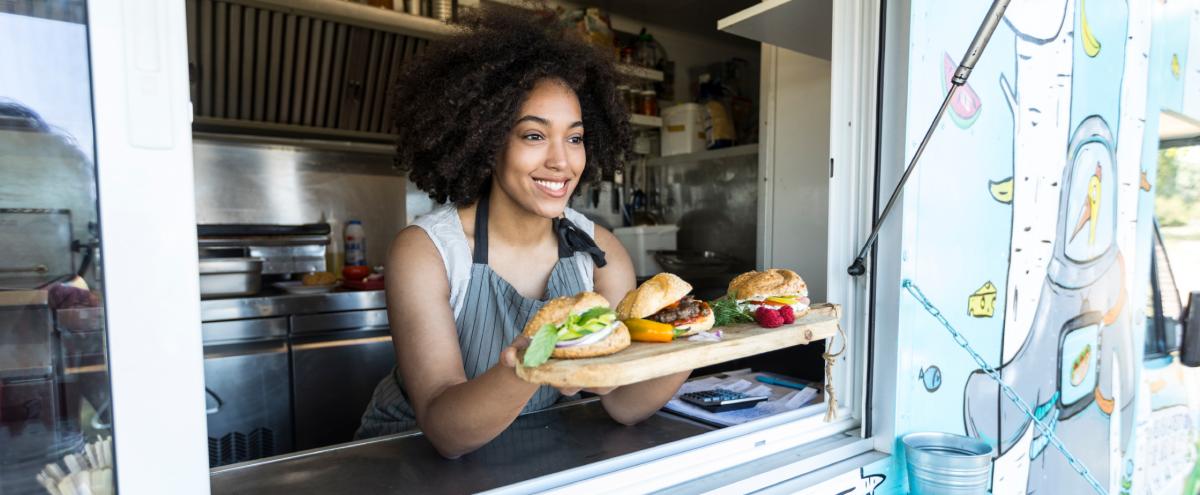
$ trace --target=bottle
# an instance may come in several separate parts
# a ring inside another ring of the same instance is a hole
[[[357,220],[350,220],[345,227],[345,264],[348,266],[366,266],[365,240],[365,232],[361,222]]]
[[[341,273],[344,262],[343,243],[338,241],[336,233],[341,230],[341,225],[331,212],[322,212],[321,222],[328,224],[330,228],[329,241],[326,247],[325,258],[325,270],[336,275]]]
[[[700,83],[700,95],[697,101],[705,108],[704,117],[706,149],[718,149],[732,146],[736,137],[736,132],[729,112],[721,100],[722,92],[720,85],[712,81],[710,74],[702,74],[699,79]]]

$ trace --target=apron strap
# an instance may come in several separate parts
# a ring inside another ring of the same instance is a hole
[[[486,185],[478,201],[475,215],[473,263],[487,265],[488,263],[488,213],[489,205],[490,185]]]
[[[583,252],[590,255],[597,267],[603,267],[607,264],[604,251],[597,246],[592,237],[583,232],[572,222],[565,217],[553,219],[552,226],[558,241],[559,258],[571,258],[575,252]],[[489,198],[490,188],[485,188],[477,203],[475,217],[473,263],[488,265],[488,230]]]

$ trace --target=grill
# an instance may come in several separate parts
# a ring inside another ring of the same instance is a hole
[[[238,432],[232,432],[218,438],[208,437],[209,463],[210,467],[214,467],[266,457],[277,454],[274,444],[274,432],[268,428],[255,428],[248,433]]]
[[[190,86],[197,127],[219,129],[228,127],[269,133],[275,131],[380,140],[389,140],[393,103],[390,90],[402,66],[427,49],[428,39],[327,19],[267,3],[208,0],[186,0]]]

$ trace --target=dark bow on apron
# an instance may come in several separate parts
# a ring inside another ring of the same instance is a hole
[[[606,263],[605,253],[596,245],[592,237],[583,232],[567,218],[554,218],[553,227],[559,242],[560,257],[569,256],[576,252],[584,252],[592,258],[597,267],[604,267]]]

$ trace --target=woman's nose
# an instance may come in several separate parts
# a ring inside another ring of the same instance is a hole
[[[552,143],[549,155],[546,161],[546,165],[549,169],[559,170],[567,168],[567,152],[565,143],[557,142],[553,144]]]

